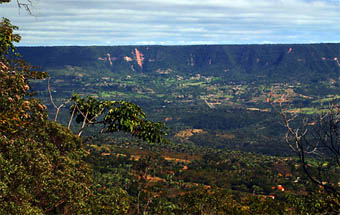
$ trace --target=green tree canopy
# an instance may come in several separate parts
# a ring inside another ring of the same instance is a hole
[[[33,97],[29,80],[34,79],[44,79],[49,75],[38,71],[20,59],[13,43],[20,41],[20,36],[12,32],[18,28],[10,24],[9,20],[4,18],[0,23],[0,156],[0,214],[89,214],[98,212],[105,208],[106,213],[115,213],[127,211],[128,206],[125,201],[115,204],[120,199],[128,199],[122,197],[127,194],[119,188],[112,190],[106,190],[104,194],[98,191],[93,181],[90,168],[82,159],[88,154],[84,149],[80,138],[69,129],[55,122],[48,120],[46,106],[40,100]],[[162,141],[165,134],[163,124],[148,121],[139,106],[128,102],[99,101],[90,97],[84,98],[75,95],[72,99],[73,103],[71,110],[71,123],[73,118],[82,123],[82,128],[95,124],[101,124],[106,132],[124,131],[149,142],[157,142]]]
[[[37,99],[33,98],[28,79],[41,79],[47,77],[46,73],[38,72],[18,58],[12,57],[16,54],[13,42],[19,42],[20,37],[13,34],[13,30],[18,28],[11,25],[8,19],[3,19],[0,23],[0,38],[1,42],[0,51],[0,120],[0,214],[50,214],[60,213],[71,214],[77,211],[82,211],[84,206],[89,199],[91,180],[89,168],[81,159],[84,154],[80,140],[68,130],[59,124],[47,120],[46,107]]]
[[[167,141],[162,137],[166,135],[164,123],[146,120],[146,115],[139,106],[133,103],[124,101],[99,101],[98,99],[90,97],[82,98],[75,94],[70,101],[74,102],[70,109],[71,116],[69,124],[70,125],[74,117],[77,123],[81,123],[82,125],[78,133],[79,137],[85,127],[93,125],[101,125],[100,132],[116,132],[121,131],[129,133],[134,136],[150,143],[162,142]]]

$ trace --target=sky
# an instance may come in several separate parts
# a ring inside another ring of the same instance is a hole
[[[33,16],[18,7],[15,0],[10,3],[0,4],[0,17],[5,17],[10,19],[12,23],[20,28],[18,32],[23,37],[20,46],[93,45],[175,45],[210,44],[280,44],[340,42],[340,0],[32,0],[31,9]],[[24,2],[28,0],[20,0]]]

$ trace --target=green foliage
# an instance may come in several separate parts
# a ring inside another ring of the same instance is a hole
[[[18,57],[12,42],[18,42],[20,37],[12,33],[17,27],[11,25],[7,18],[0,22],[1,48],[0,57],[0,214],[126,214],[129,209],[129,197],[123,189],[111,187],[107,188],[93,182],[90,168],[84,159],[87,155],[80,138],[74,135],[71,131],[60,124],[48,120],[46,107],[40,100],[33,97],[29,80],[36,79],[43,79],[47,77],[47,73],[37,71]],[[84,99],[74,95],[73,100],[74,104],[72,112],[78,122],[84,122],[83,126],[93,124],[102,123],[107,132],[124,131],[149,142],[161,142],[164,134],[164,125],[160,123],[154,123],[145,119],[145,115],[139,106],[132,103],[122,101],[118,102],[104,102],[88,97]]]
[[[89,143],[86,152],[80,139],[62,125],[48,120],[46,106],[39,100],[33,97],[28,79],[44,79],[48,74],[36,71],[17,57],[13,42],[18,42],[20,37],[12,33],[16,28],[6,18],[0,24],[0,165],[0,214],[327,214],[337,210],[337,196],[326,195],[324,191],[308,183],[293,159],[277,158],[246,153],[187,146],[193,141],[203,146],[213,145],[223,148],[234,144],[249,149],[259,148],[254,139],[259,142],[265,140],[274,146],[276,142],[266,137],[275,135],[261,128],[270,124],[279,134],[281,126],[267,122],[277,119],[265,109],[254,112],[245,109],[246,105],[264,105],[260,101],[277,80],[282,81],[281,71],[290,71],[291,67],[301,69],[313,65],[308,59],[303,67],[286,53],[287,46],[263,46],[268,50],[272,50],[274,54],[269,54],[255,46],[244,47],[234,46],[219,46],[207,47],[191,46],[184,50],[180,47],[168,47],[170,53],[163,52],[163,47],[138,47],[146,56],[145,66],[132,72],[129,68],[137,68],[136,64],[122,61],[127,53],[131,53],[131,47],[105,48],[105,53],[112,52],[121,59],[113,62],[115,68],[122,69],[119,72],[98,61],[103,53],[97,47],[84,47],[36,48],[41,56],[47,49],[50,53],[43,59],[44,65],[51,66],[60,76],[60,83],[68,79],[73,82],[58,85],[57,91],[60,98],[81,87],[93,96],[81,97],[74,94],[70,108],[71,120],[80,124],[79,137],[87,126],[108,133],[123,131],[148,142],[160,144],[129,143],[123,138],[110,141],[106,137]],[[164,119],[165,115],[177,132],[188,127],[205,129],[183,140],[187,145],[168,144],[162,137],[166,134],[164,123],[148,121],[140,106],[130,102],[114,100],[127,95],[135,99],[145,106],[156,105],[148,110],[153,112],[152,118]],[[298,75],[310,78],[322,70],[318,65]],[[294,45],[293,49],[301,52],[296,57],[315,59],[315,53],[310,56],[304,55],[308,52],[299,45]],[[99,68],[111,77],[101,77],[99,72],[92,68]],[[285,193],[276,189],[279,183],[286,188]],[[262,79],[263,74],[273,78],[270,82]],[[326,67],[337,71],[334,65],[324,63]],[[117,81],[112,84],[106,82],[97,84],[99,80]],[[204,80],[194,74],[198,72],[205,74]],[[208,102],[222,102],[217,108]],[[106,101],[97,95],[102,95],[114,101]],[[284,90],[291,89],[284,84],[279,84]],[[63,59],[62,63],[56,62],[57,56]],[[334,76],[331,71],[325,80]],[[152,74],[155,70],[165,74]],[[259,88],[253,80],[261,82]],[[138,85],[146,82],[150,87]],[[27,58],[36,59],[33,53]],[[87,73],[90,67],[96,72]],[[81,67],[86,60],[88,67]],[[337,183],[338,176],[331,179]],[[242,139],[238,142],[233,139],[237,137]],[[305,92],[316,90],[312,87]],[[337,45],[324,45],[330,48]],[[271,148],[271,153],[278,148]],[[117,72],[113,76],[110,71]],[[329,164],[322,166],[327,169]]]
[[[318,192],[312,192],[307,195],[305,195],[287,194],[287,202],[293,206],[291,207],[294,207],[296,213],[299,214],[337,214],[339,211],[338,203],[335,196],[327,194],[328,193]]]
[[[147,143],[142,144],[131,142],[112,145],[102,143],[110,141],[99,138],[96,143],[88,147],[91,153],[87,158],[87,162],[92,165],[95,172],[95,180],[103,187],[109,188],[117,186],[125,189],[130,197],[129,214],[138,214],[136,208],[140,207],[140,214],[180,214],[288,214],[328,214],[337,210],[336,198],[327,194],[321,189],[309,183],[307,179],[303,177],[301,169],[297,168],[294,159],[264,156],[249,153],[205,148],[190,147],[181,145],[177,148],[172,144],[168,144],[153,146]],[[276,188],[279,184],[285,188],[284,192]]]
[[[81,159],[84,155],[79,141],[74,135],[64,128],[57,124],[51,123],[44,123],[42,129],[36,129],[30,128],[31,136],[18,134],[12,139],[2,134],[1,141],[1,161],[0,170],[1,191],[0,204],[2,209],[10,214],[32,214],[31,210],[46,214],[63,213],[70,214],[83,209],[90,193],[89,187],[91,184],[91,179],[89,170],[87,166]]]
[[[83,97],[90,96],[101,101],[118,101],[122,99],[140,105],[151,120],[166,122],[170,129],[169,134],[170,140],[183,143],[215,148],[226,148],[273,155],[286,155],[291,153],[282,140],[285,131],[277,116],[271,112],[271,108],[266,99],[271,92],[278,98],[287,94],[287,101],[291,106],[291,110],[315,113],[320,111],[320,103],[327,102],[338,93],[339,81],[338,77],[339,66],[334,58],[339,56],[339,44],[317,44],[295,45],[243,45],[237,46],[227,45],[205,46],[151,46],[85,47],[27,47],[19,48],[24,54],[27,60],[45,68],[51,76],[56,100],[63,101],[75,92]],[[188,138],[178,138],[177,134],[183,130],[192,128],[204,129],[203,133],[197,133]],[[144,55],[143,69],[138,66],[134,53],[136,48]],[[48,95],[41,90],[39,97],[48,105]],[[37,83],[33,86],[37,89],[45,89],[45,83]],[[111,53],[112,67],[108,61],[107,53]],[[66,111],[60,114],[61,118],[68,115]],[[67,124],[67,119],[60,122]]]
[[[1,48],[0,89],[0,206],[2,214],[53,214],[57,213],[72,214],[84,210],[91,192],[89,188],[91,184],[90,170],[82,160],[84,153],[80,140],[64,127],[60,125],[47,120],[46,107],[37,99],[31,97],[30,85],[28,79],[44,79],[48,74],[35,71],[28,65],[19,59],[7,60],[6,55],[15,51],[12,42],[17,41],[18,37],[14,38],[11,29],[15,29],[5,18],[0,25],[2,44]]]
[[[224,189],[219,189],[207,190],[203,188],[198,188],[180,197],[180,209],[176,211],[176,214],[198,214],[196,215],[217,214],[223,215],[226,214],[240,214],[244,215],[263,214],[289,214],[287,206],[284,202],[275,201],[271,199],[267,199],[261,196],[257,196],[245,195],[240,193],[237,195],[241,196],[242,200],[238,201],[235,197],[232,192]]]
[[[13,46],[13,42],[19,42],[21,38],[18,34],[14,34],[13,31],[18,29],[19,28],[11,24],[9,20],[6,18],[2,18],[2,20],[0,23],[0,51],[1,61],[8,60],[4,57],[7,55],[11,52],[15,52],[16,49],[14,45]]]
[[[100,101],[97,99],[92,97],[80,98],[77,94],[72,97],[74,104],[70,107],[71,119],[75,117],[77,123],[83,123],[82,130],[86,126],[99,124],[102,125],[101,132],[116,132],[121,131],[129,133],[136,137],[152,143],[162,142],[166,140],[162,136],[166,135],[164,123],[159,122],[157,123],[146,120],[146,115],[139,106],[130,102],[122,101]]]
[[[130,198],[128,194],[124,190],[119,187],[100,187],[100,184],[96,189],[95,195],[91,198],[91,210],[92,214],[106,214],[123,215],[127,214],[130,207]]]

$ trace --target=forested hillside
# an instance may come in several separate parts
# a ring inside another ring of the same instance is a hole
[[[18,48],[25,59],[50,74],[53,96],[61,102],[72,96],[74,92],[84,95],[89,95],[104,100],[128,100],[141,105],[152,119],[165,122],[170,129],[171,140],[175,142],[217,148],[239,149],[244,151],[257,152],[273,155],[283,155],[291,152],[282,142],[285,131],[277,113],[273,112],[269,100],[287,105],[289,111],[311,114],[320,112],[324,105],[337,97],[339,82],[340,62],[340,44],[300,44],[298,45],[212,45],[190,46],[138,46],[92,47],[24,47]],[[39,92],[39,97],[52,108],[45,81],[33,85]]]
[[[152,72],[144,71],[144,54],[135,48],[134,56],[124,56],[127,70],[113,71],[114,58],[97,57],[82,64],[70,64],[78,55],[68,55],[59,51],[71,47],[41,48],[39,57],[31,52],[40,48],[28,48],[23,51],[27,59],[43,67],[49,74],[35,69],[20,58],[13,44],[21,39],[13,33],[14,26],[5,18],[0,24],[0,38],[3,42],[0,47],[0,199],[0,213],[9,214],[220,214],[327,214],[339,211],[339,169],[337,153],[332,147],[338,146],[338,141],[331,141],[330,152],[325,149],[317,152],[327,157],[308,156],[308,161],[300,156],[282,157],[288,146],[279,144],[287,129],[293,131],[287,138],[299,137],[300,133],[293,130],[286,117],[288,113],[308,114],[325,113],[321,104],[328,103],[337,98],[336,89],[338,79],[331,79],[332,72],[328,73],[315,86],[315,81],[298,79],[291,82],[278,82],[269,78],[257,81],[245,78],[252,75],[243,64],[239,64],[237,75],[247,74],[243,80],[228,79],[225,70],[221,73],[195,73],[194,56],[185,66],[193,70],[182,72],[180,66],[160,68]],[[332,125],[332,134],[325,128],[325,135],[336,137],[338,117],[327,112],[319,121],[306,122],[310,126],[318,125],[323,129],[322,119],[330,119],[326,125]],[[166,129],[161,122],[157,123],[147,120],[146,115],[139,106],[121,99],[134,101],[145,107],[151,117],[166,122],[169,127],[170,141],[164,139]],[[287,128],[279,123],[279,115],[269,103],[290,105],[282,115]],[[52,66],[52,51],[42,52],[49,49],[55,50],[69,62],[59,61],[55,54]],[[298,148],[301,139],[305,141],[316,137],[312,135],[295,140]],[[262,155],[241,151],[251,151],[282,156]],[[131,134],[124,136],[120,131]],[[74,50],[88,49],[79,47]],[[322,133],[313,133],[321,137]],[[288,54],[294,52],[289,48]]]
[[[160,70],[173,70],[181,74],[199,74],[207,76],[222,76],[228,81],[255,81],[261,80],[265,77],[271,79],[268,81],[296,80],[303,77],[305,81],[314,81],[331,77],[337,77],[340,67],[340,44],[311,44],[293,45],[217,45],[183,46],[127,46],[105,47],[25,47],[20,48],[20,52],[25,56],[25,59],[35,65],[39,65],[46,69],[49,68],[60,68],[66,65],[96,68],[102,68],[109,69],[112,73],[133,72],[153,73]]]
[[[340,80],[340,44],[272,45],[207,45],[185,46],[47,47],[15,47],[22,37],[16,33],[18,27],[12,25],[10,19],[3,18],[0,22],[0,215],[62,214],[125,215],[187,215],[236,214],[245,215],[280,214],[285,215],[340,214],[340,109],[338,104]],[[17,6],[32,15],[34,2],[17,0]],[[1,5],[12,0],[0,0]]]

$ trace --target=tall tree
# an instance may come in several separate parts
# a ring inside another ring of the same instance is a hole
[[[340,110],[337,105],[331,104],[325,111],[313,116],[307,116],[294,114],[290,115],[285,111],[281,109],[281,114],[285,126],[287,130],[286,137],[286,142],[288,145],[297,155],[301,166],[308,179],[313,183],[324,189],[328,194],[327,200],[328,204],[326,211],[334,213],[339,213],[340,201],[340,190],[339,186],[340,166]]]
[[[46,107],[37,99],[33,98],[28,79],[40,79],[48,77],[46,73],[35,71],[32,67],[16,57],[16,52],[13,43],[19,41],[20,37],[12,33],[16,26],[11,25],[8,19],[3,19],[0,23],[0,127],[0,214],[53,214],[57,213],[72,214],[83,210],[89,198],[91,181],[89,168],[81,159],[84,154],[80,140],[64,127],[47,119]]]
[[[46,106],[39,100],[33,97],[29,81],[31,79],[46,79],[47,74],[36,70],[20,58],[13,43],[20,41],[20,36],[13,32],[18,28],[12,25],[9,20],[4,18],[0,23],[0,156],[0,214],[88,214],[100,212],[105,207],[105,213],[123,213],[127,211],[127,204],[123,203],[112,205],[127,194],[119,189],[98,193],[92,180],[91,170],[83,160],[87,153],[84,149],[80,138],[65,127],[57,123],[48,120]],[[74,104],[71,108],[71,122],[74,116],[77,121],[81,122],[83,128],[89,125],[101,123],[108,132],[123,131],[128,132],[142,139],[152,142],[162,141],[164,133],[162,125],[145,120],[145,115],[139,107],[131,103],[125,102],[102,102],[89,97],[84,99],[76,96],[73,98]]]

